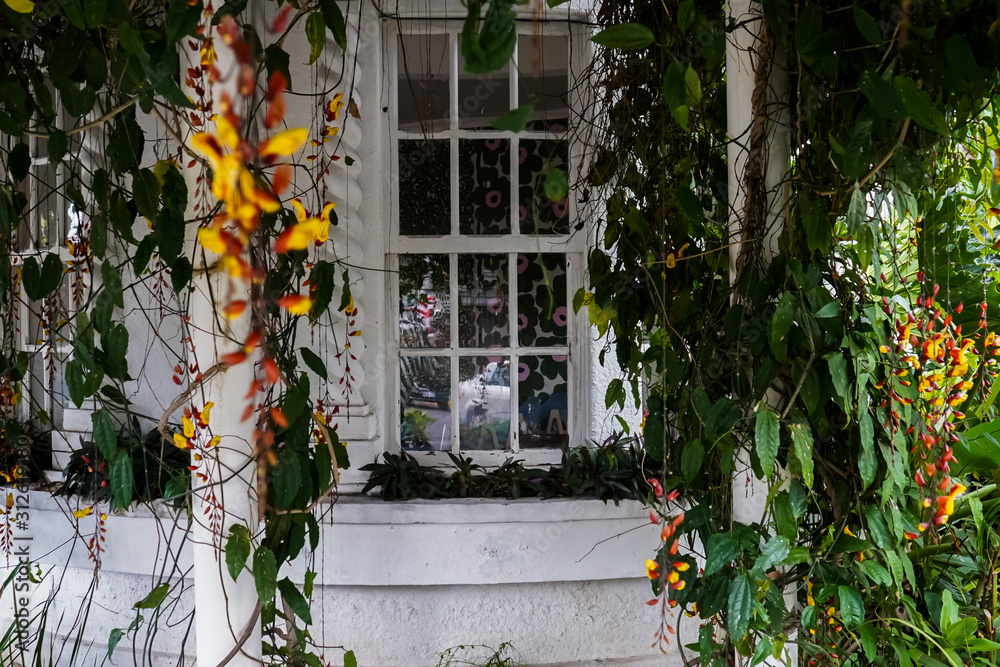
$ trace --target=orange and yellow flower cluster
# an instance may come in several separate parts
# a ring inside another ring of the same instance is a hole
[[[893,433],[903,429],[914,443],[910,451],[916,470],[913,479],[921,491],[922,514],[918,529],[922,533],[932,526],[942,526],[954,511],[956,499],[966,490],[966,486],[950,477],[950,465],[954,458],[952,443],[959,440],[957,433],[965,416],[961,410],[978,375],[984,388],[995,375],[996,356],[1000,353],[1000,340],[992,332],[986,334],[986,303],[981,304],[979,332],[963,337],[961,326],[954,323],[952,315],[943,313],[935,301],[940,288],[935,285],[916,299],[916,307],[906,314],[906,320],[897,319],[891,335],[891,346],[884,346],[879,350],[888,356],[890,369],[887,381],[875,386],[886,390],[888,399],[881,404],[887,411],[886,429]],[[911,406],[919,414],[915,424],[904,423],[901,416],[902,406]],[[920,533],[907,530],[906,537],[916,540]],[[882,299],[886,313],[890,312],[888,300]],[[923,275],[918,273],[918,282],[923,283]],[[955,314],[963,312],[960,303]]]

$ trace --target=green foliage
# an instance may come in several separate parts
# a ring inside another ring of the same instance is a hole
[[[995,48],[996,4],[986,2],[903,4],[878,0],[797,3],[763,0],[759,3],[774,65],[789,77],[787,93],[764,86],[775,99],[750,115],[773,119],[788,111],[788,143],[761,147],[774,160],[790,154],[783,182],[765,194],[751,158],[736,188],[750,191],[751,205],[733,212],[728,201],[727,152],[738,138],[726,135],[725,46],[728,33],[748,28],[727,23],[721,3],[671,2],[604,3],[598,42],[599,108],[610,121],[594,139],[587,185],[600,189],[605,217],[599,225],[588,260],[590,285],[573,299],[602,335],[623,374],[607,388],[606,405],[620,405],[646,388],[644,439],[647,453],[662,462],[661,486],[688,499],[683,519],[655,553],[662,576],[651,581],[654,593],[697,613],[704,625],[693,645],[703,665],[720,664],[735,652],[757,665],[795,641],[808,664],[893,665],[996,665],[996,567],[1000,546],[989,525],[1000,461],[992,370],[974,365],[964,421],[955,421],[950,479],[970,487],[944,527],[927,522],[923,499],[937,506],[947,491],[923,492],[916,472],[941,474],[918,437],[917,388],[891,372],[899,326],[927,311],[930,297],[969,332],[978,331],[976,359],[988,363],[986,336],[1000,316],[994,215],[1000,214],[996,96],[1000,72],[1000,50]],[[745,477],[768,482],[764,514],[747,525],[733,520]],[[787,198],[772,254],[758,238],[774,221],[755,202]],[[676,567],[685,547],[704,544],[704,572]],[[781,600],[791,590],[800,604],[789,610]],[[666,522],[677,511],[657,502]],[[971,304],[985,301],[983,324]]]
[[[647,498],[650,492],[647,480],[656,476],[656,467],[633,442],[618,440],[600,446],[571,448],[563,452],[561,463],[548,469],[526,469],[520,460],[510,458],[497,468],[488,470],[466,458],[461,458],[449,453],[448,457],[453,465],[451,469],[426,466],[405,451],[398,455],[386,453],[380,462],[365,465],[360,470],[371,473],[362,493],[380,487],[380,496],[386,500],[405,500],[415,498],[503,497],[516,499],[522,497],[595,497],[605,502]]]

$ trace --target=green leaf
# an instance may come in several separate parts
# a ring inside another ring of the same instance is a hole
[[[706,558],[703,576],[708,577],[717,572],[730,563],[741,551],[735,536],[731,533],[716,533],[709,538],[706,549]]]
[[[71,399],[77,408],[81,408],[85,398],[84,389],[84,379],[83,370],[79,362],[74,360],[66,361],[65,368],[65,378],[68,392]]]
[[[790,495],[786,492],[780,492],[775,499],[774,504],[774,513],[776,526],[780,534],[790,539],[794,539],[797,535],[798,529],[798,524],[794,513],[791,507]]]
[[[348,270],[344,269],[342,276],[342,284],[343,284],[340,304],[338,309],[341,311],[346,311],[352,300],[352,295],[350,287],[350,282]]]
[[[328,378],[328,374],[324,363],[321,358],[308,348],[301,348],[300,353],[305,363],[315,374],[326,381]]]
[[[109,294],[114,304],[120,308],[124,308],[122,280],[118,270],[111,261],[104,261],[101,266],[101,275],[103,287]]]
[[[566,198],[568,191],[568,181],[566,173],[562,169],[556,168],[552,168],[546,176],[544,184],[544,191],[549,200],[553,202],[560,202]]]
[[[494,128],[503,131],[520,132],[524,129],[534,112],[534,104],[530,102],[520,106],[501,115],[494,119],[491,123]]]
[[[729,624],[728,630],[731,638],[737,642],[745,635],[753,615],[755,598],[755,586],[746,575],[741,574],[731,581],[728,604]]]
[[[664,74],[663,80],[664,98],[674,119],[684,130],[688,130],[689,110],[688,87],[686,74],[689,67],[679,60],[674,60],[667,68]]]
[[[892,577],[886,568],[877,562],[871,559],[867,559],[860,562],[860,566],[863,572],[874,582],[878,585],[888,587],[892,587]]]
[[[190,261],[185,257],[179,257],[173,264],[171,268],[171,282],[175,293],[179,293],[188,286],[193,274],[193,268]]]
[[[687,443],[684,447],[681,459],[681,473],[686,483],[690,483],[696,476],[701,469],[705,452],[704,445],[697,439]]]
[[[118,628],[113,628],[109,635],[107,656],[110,661],[115,649],[123,636],[122,630]]]
[[[73,26],[82,32],[87,29],[87,24],[83,9],[79,0],[58,0],[66,17]]]
[[[58,253],[48,253],[40,269],[34,256],[25,259],[22,271],[22,282],[25,293],[31,300],[36,301],[43,299],[57,290],[62,280],[64,272],[64,267]]]
[[[276,506],[281,509],[287,509],[291,505],[299,491],[302,480],[299,457],[294,451],[284,448],[279,456],[278,465],[274,467],[273,472],[274,477],[273,482]]]
[[[685,72],[684,77],[687,100],[688,104],[696,104],[700,102],[702,98],[702,90],[700,78],[696,70],[689,64]]]
[[[346,23],[342,12],[339,6],[335,0],[320,0],[320,7],[324,22],[340,48],[346,50],[347,46]]]
[[[757,560],[753,569],[754,574],[758,576],[762,576],[781,563],[788,557],[791,549],[791,545],[788,539],[783,536],[779,535],[772,538],[767,542],[762,550],[761,555]]]
[[[307,64],[312,65],[319,57],[322,53],[326,42],[326,28],[323,16],[320,12],[314,12],[309,15],[306,21],[305,30],[307,38],[311,47],[309,59]]]
[[[877,644],[874,630],[868,622],[860,627],[858,632],[861,645],[866,658],[870,661],[874,661],[877,654]]]
[[[312,596],[312,594],[314,583],[317,573],[314,571],[307,569],[304,576],[303,593],[307,598]]]
[[[50,163],[57,164],[61,162],[67,151],[68,147],[68,139],[66,133],[59,129],[55,129],[49,136],[47,143],[47,153]]]
[[[187,492],[188,475],[182,471],[170,479],[165,486],[163,497],[164,501],[170,501],[184,496]]]
[[[111,488],[114,499],[115,510],[127,510],[132,500],[134,483],[133,474],[133,464],[129,453],[123,449],[118,451],[111,468]]]
[[[117,449],[117,439],[113,420],[109,413],[104,409],[98,409],[91,414],[94,441],[106,461],[114,461]]]
[[[239,524],[230,527],[229,535],[225,547],[225,558],[228,571],[235,582],[238,579],[239,575],[243,570],[252,550],[249,533],[246,527]]]
[[[861,450],[858,460],[859,471],[863,485],[862,490],[867,489],[873,482],[878,469],[878,463],[874,443],[874,428],[871,415],[866,405],[862,405],[859,400],[859,430]],[[865,402],[867,402],[867,396],[863,395]]]
[[[15,181],[22,181],[29,174],[31,163],[30,149],[26,143],[17,143],[10,151],[8,159],[8,165],[11,175]]]
[[[273,600],[277,583],[277,567],[275,557],[271,550],[262,545],[254,553],[252,569],[256,589],[260,601],[265,604]]]
[[[151,221],[156,221],[159,209],[160,183],[155,174],[150,169],[141,169],[132,174],[132,187],[135,203],[140,213]]]
[[[91,249],[95,257],[100,260],[104,260],[107,249],[107,242],[108,220],[106,214],[100,213],[91,217],[91,232],[90,237]]]
[[[860,626],[864,620],[864,605],[860,593],[846,586],[838,586],[838,593],[841,615],[847,627],[852,628]]]
[[[294,613],[307,624],[312,624],[311,614],[308,601],[287,577],[281,580],[278,584],[278,588],[281,593],[283,600]]]
[[[797,415],[793,423],[789,425],[793,447],[793,451],[800,464],[803,476],[803,480],[808,488],[812,488],[814,475],[813,446],[813,436],[811,428],[801,415]]]
[[[946,588],[942,591],[942,596],[939,623],[939,627],[943,632],[947,632],[950,627],[959,622],[959,611],[950,590]]]
[[[866,198],[859,184],[855,184],[849,205],[846,217],[846,226],[849,233],[853,235],[861,228],[866,218],[866,213],[867,209]]]
[[[757,414],[755,425],[755,439],[756,449],[761,466],[766,478],[770,479],[774,472],[774,466],[780,442],[780,427],[777,413],[764,406]]]
[[[769,346],[777,361],[784,361],[787,357],[787,344],[786,337],[792,325],[795,311],[796,297],[794,293],[786,290],[782,295],[773,315],[769,329]]]
[[[896,76],[893,82],[894,88],[896,93],[905,106],[907,113],[915,122],[928,129],[947,136],[949,130],[943,114],[939,109],[935,107],[928,93],[920,88],[912,78],[905,76]]]
[[[597,44],[611,49],[628,50],[642,49],[651,45],[655,39],[652,32],[647,26],[634,23],[623,23],[608,27],[591,37],[591,41]]]
[[[853,4],[853,10],[854,20],[857,27],[862,36],[871,44],[881,44],[884,40],[882,33],[877,24],[875,18],[864,9],[857,0]]]
[[[841,351],[835,351],[829,353],[823,357],[827,363],[829,372],[833,382],[833,387],[843,411],[850,417],[851,412],[850,408],[852,392],[846,359]]]
[[[150,234],[142,238],[135,250],[133,257],[133,270],[136,276],[141,276],[145,271],[153,252],[154,240],[154,235]]]
[[[289,55],[278,44],[271,44],[264,50],[264,60],[269,81],[275,72],[280,72],[285,76],[287,83],[287,89],[292,90],[292,81],[289,69]]]
[[[353,651],[346,651],[344,657],[344,667],[357,667],[357,660],[355,655]]]
[[[310,314],[310,321],[315,322],[326,312],[332,299],[335,287],[335,265],[330,262],[321,260],[316,263],[311,271],[309,280],[312,291],[313,305]]]
[[[153,609],[158,607],[166,597],[169,591],[169,583],[162,583],[157,586],[144,598],[140,601],[134,604],[133,609]]]

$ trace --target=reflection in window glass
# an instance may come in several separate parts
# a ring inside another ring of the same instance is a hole
[[[460,446],[462,450],[504,449],[508,448],[510,416],[510,376],[509,357],[460,357],[459,362],[459,400]]]
[[[459,255],[458,262],[459,309],[458,320],[460,346],[484,348],[506,346],[510,343],[508,324],[508,261],[506,255]]]
[[[451,451],[450,359],[446,357],[423,357],[401,356],[400,361],[400,401],[401,405],[400,440],[403,449],[410,451]]]
[[[563,355],[543,356],[533,356],[521,355],[518,359],[517,377],[518,381],[520,436],[520,448],[565,448],[568,443],[568,432],[567,357]]]
[[[459,175],[460,183],[459,226],[461,234],[510,234],[510,141],[505,139],[461,139],[459,145]]]
[[[568,40],[562,36],[534,35],[521,35],[518,41],[518,98],[520,104],[534,103],[534,113],[526,129],[541,131],[565,132],[568,124]]]
[[[521,346],[544,346],[565,345],[567,341],[567,318],[566,255],[553,253],[518,254],[517,268],[518,306],[518,341]]]
[[[412,132],[433,132],[449,128],[449,88],[448,81],[449,59],[449,37],[443,34],[429,35],[408,35],[400,37],[398,75],[398,109],[400,130]]]
[[[448,235],[451,229],[450,149],[448,140],[399,140],[399,221],[401,235]]]
[[[400,255],[399,260],[399,328],[400,348],[441,348],[450,346],[450,319],[449,260],[447,255]]]
[[[458,65],[459,78],[458,83],[458,123],[460,129],[471,130],[492,130],[492,120],[510,110],[510,69],[508,64],[501,70],[479,75],[466,73],[464,58],[460,57]]]
[[[567,234],[569,230],[568,198],[564,197],[558,201],[552,201],[545,192],[545,182],[548,175],[553,169],[560,169],[569,176],[567,145],[566,141],[557,141],[522,139],[519,146],[518,164],[519,176],[519,224],[521,234]]]

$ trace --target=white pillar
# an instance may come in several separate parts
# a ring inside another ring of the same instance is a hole
[[[764,142],[759,184],[765,192],[764,228],[749,233],[761,237],[761,259],[767,263],[778,253],[778,240],[784,229],[784,209],[787,199],[786,185],[790,166],[790,138],[788,103],[788,78],[781,49],[774,48],[776,36],[770,35],[770,46],[762,49],[762,19],[757,6],[749,0],[734,0],[727,3],[728,16],[740,27],[728,36],[726,58],[727,106],[728,164],[728,187],[731,284],[735,285],[741,249],[754,239],[744,237],[744,219],[747,191],[747,168],[755,131],[763,130]],[[746,524],[765,521],[768,483],[753,474],[749,451],[743,450],[738,455],[732,486],[732,514],[735,521]],[[763,126],[754,124],[754,97],[757,81],[758,49],[772,60],[763,92],[768,116]],[[785,652],[789,661],[769,659],[764,664],[773,665],[798,664],[796,645],[788,644]],[[765,398],[774,409],[781,405],[782,396],[771,388]],[[795,588],[791,586],[785,593],[786,604],[790,609],[796,602]]]
[[[200,410],[211,401],[210,426],[212,435],[222,437],[217,447],[205,449],[205,442],[199,442],[194,451],[204,455],[198,471],[208,477],[208,481],[194,477],[193,520],[192,540],[195,588],[196,655],[198,667],[216,667],[242,642],[240,650],[226,663],[230,667],[249,667],[261,665],[261,635],[256,592],[252,576],[246,569],[234,583],[225,564],[224,547],[231,525],[244,524],[253,536],[259,531],[252,419],[244,421],[241,416],[249,400],[244,398],[254,378],[254,364],[249,360],[216,373],[196,388],[188,404]],[[217,257],[196,246],[196,225],[188,224],[185,256],[194,257],[193,291],[190,295],[189,307],[190,359],[205,373],[217,364],[221,355],[237,350],[250,331],[250,308],[240,317],[228,322],[217,313],[226,298],[249,300],[249,282],[237,282],[231,295],[228,275],[212,267]],[[228,79],[208,85],[206,76],[206,96],[214,100],[214,111],[218,111],[223,92],[228,92],[238,114],[241,106],[236,86],[233,52],[215,35],[216,67]],[[198,164],[184,169],[189,201],[186,219],[198,217],[193,209],[199,185],[203,196],[208,187],[207,172]],[[198,53],[182,48],[182,59],[187,58],[191,67],[198,67]],[[214,123],[209,123],[205,112],[205,131],[214,132]],[[205,177],[200,184],[195,181],[200,174]]]

